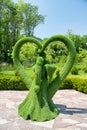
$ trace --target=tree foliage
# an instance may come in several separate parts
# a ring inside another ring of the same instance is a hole
[[[23,21],[22,25],[23,29],[22,27],[23,30],[22,30],[25,34],[27,36],[33,36],[35,27],[39,24],[44,22],[44,18],[40,13],[39,15],[38,8],[37,6],[34,6],[29,3],[24,3],[23,1],[19,1],[19,10],[20,10]]]
[[[62,42],[58,41],[55,41],[51,43],[50,44],[47,48],[46,50],[47,58],[51,63],[56,63],[61,62],[59,61],[63,58],[60,58],[65,56],[66,58],[67,52],[67,48],[66,47]]]
[[[81,36],[76,34],[74,34],[73,35],[72,30],[68,30],[67,34],[69,38],[73,41],[76,48],[76,51],[79,52],[79,48],[81,45]]]
[[[87,49],[87,35],[83,35],[81,39],[81,46],[83,49]]]
[[[71,29],[70,28],[67,32],[67,36],[74,42],[77,52],[79,52],[79,48],[86,49],[87,49],[87,35],[83,35],[81,36],[73,33]]]
[[[17,3],[15,3],[11,0],[0,0],[0,58],[2,63],[2,61],[11,62],[11,55],[10,55],[12,51],[12,48],[20,37],[21,34],[29,36],[33,36],[34,34],[34,30],[37,25],[44,22],[44,16],[40,14],[39,15],[38,8],[39,7],[31,5],[30,3],[26,3],[21,0]]]
[[[30,43],[26,43],[26,44],[22,46],[20,53],[20,59],[23,65],[29,67],[35,63],[37,55],[36,57],[35,53],[35,49],[36,49],[35,45]]]

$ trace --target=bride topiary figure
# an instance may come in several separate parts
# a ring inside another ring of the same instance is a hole
[[[29,90],[29,92],[27,96],[21,104],[19,105],[18,110],[19,115],[23,117],[25,119],[29,119],[37,121],[45,121],[50,120],[56,117],[57,117],[58,113],[59,113],[58,109],[55,104],[54,104],[52,99],[54,95],[59,88],[61,84],[71,69],[73,65],[75,59],[76,53],[76,51],[73,43],[70,39],[65,36],[61,35],[55,35],[57,36],[52,36],[52,37],[42,42],[44,43],[42,45],[39,41],[34,38],[28,37],[22,39],[18,41],[14,47],[13,54],[13,61],[17,70],[18,73],[22,79],[26,86]],[[58,68],[59,67],[54,67],[52,64],[48,64],[46,60],[45,50],[48,45],[54,41],[60,41],[64,43],[67,47],[69,51],[69,55],[68,56],[67,61],[64,66],[60,72],[57,72]],[[36,44],[38,49],[36,53],[38,53],[38,55],[37,60],[35,65],[34,70],[35,75],[33,80],[31,80],[29,76],[24,69],[20,61],[19,53],[22,46],[23,45],[28,42],[34,43]],[[53,75],[55,75],[55,78],[53,78]]]

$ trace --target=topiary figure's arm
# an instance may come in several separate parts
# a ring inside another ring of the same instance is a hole
[[[46,64],[45,66],[46,72],[47,70],[47,75],[48,83],[50,83],[52,81],[53,75],[56,69],[56,66],[50,64]]]
[[[74,44],[70,39],[65,36],[61,35],[57,35],[55,36],[54,36],[46,40],[40,53],[44,51],[45,49],[51,42],[56,41],[60,41],[64,43],[67,47],[69,51],[69,55],[68,56],[67,61],[64,66],[60,72],[56,73],[57,76],[56,77],[53,81],[48,87],[49,98],[52,98],[58,89],[60,85],[70,71],[73,65],[75,58],[76,54],[76,50]]]
[[[34,76],[34,82],[33,80],[34,84],[34,88],[36,92],[39,92],[42,79],[41,80],[43,66],[44,60],[42,57],[38,57],[34,68],[35,76],[34,74],[35,78]]]
[[[22,46],[26,43],[34,43],[39,47],[37,48],[41,48],[42,47],[39,41],[35,39],[30,37],[25,37],[27,38],[24,38],[18,41],[15,45],[13,51],[13,61],[16,68],[18,72],[18,73],[21,77],[25,84],[28,89],[30,88],[32,80],[30,79],[28,75],[24,69],[24,68],[21,63],[20,60],[20,58],[19,53]]]

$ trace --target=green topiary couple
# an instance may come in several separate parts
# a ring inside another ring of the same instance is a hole
[[[26,86],[29,90],[29,92],[27,96],[21,104],[19,105],[18,110],[19,115],[23,117],[25,119],[29,119],[37,121],[45,121],[50,120],[54,118],[58,115],[59,112],[58,109],[55,104],[54,104],[52,99],[54,95],[59,88],[62,82],[65,78],[71,69],[75,60],[76,52],[73,42],[68,38],[62,35],[55,35],[57,36],[52,36],[52,37],[42,42],[44,43],[42,45],[39,41],[34,38],[28,37],[22,39],[18,41],[14,47],[13,54],[13,60],[18,73],[22,79]],[[68,56],[67,61],[64,66],[60,72],[56,71],[58,70],[58,67],[54,67],[52,64],[48,64],[48,63],[46,60],[45,50],[48,45],[54,41],[60,41],[64,43],[67,47],[69,51],[69,55]],[[28,43],[26,42],[31,43],[29,42],[34,43],[36,44],[38,49],[37,49],[36,53],[38,54],[37,60],[34,69],[34,77],[33,82],[27,74],[22,65],[20,61],[19,53],[21,48],[23,44]]]

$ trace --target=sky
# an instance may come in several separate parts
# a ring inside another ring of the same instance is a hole
[[[44,39],[42,38],[50,37],[54,35],[61,34],[65,34],[63,35],[67,34],[68,30],[72,30],[72,33],[79,35],[87,35],[87,0],[24,0],[24,2],[28,2],[32,4],[33,5],[39,6],[38,7],[38,12],[43,15],[45,16],[44,24],[40,24],[35,28],[34,33],[35,36]],[[14,0],[15,2],[18,0]]]

